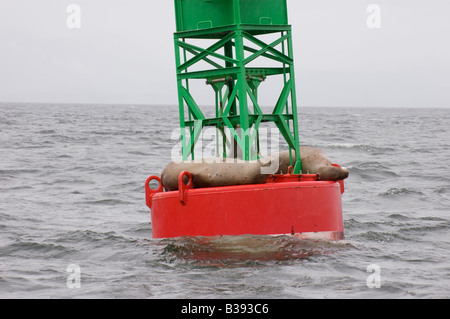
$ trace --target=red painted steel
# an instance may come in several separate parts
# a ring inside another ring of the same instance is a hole
[[[318,238],[335,240],[344,238],[341,194],[344,190],[343,182],[317,181],[317,175],[297,175],[291,174],[270,176],[266,184],[234,186],[194,189],[191,175],[187,172],[182,172],[179,177],[179,191],[163,192],[160,177],[152,176],[147,179],[145,187],[146,193],[146,203],[151,209],[152,233],[154,238],[166,238],[186,236],[253,235],[275,235],[288,234],[306,238]],[[153,179],[159,182],[158,188],[154,190],[150,188],[149,184]]]

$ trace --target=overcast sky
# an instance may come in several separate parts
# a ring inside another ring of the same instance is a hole
[[[173,0],[0,0],[0,102],[54,102],[138,104],[177,104],[173,38],[175,23]],[[393,107],[450,107],[450,0],[288,0],[289,21],[293,28],[297,87],[299,106],[370,106]],[[69,15],[67,8],[72,3],[80,6],[80,28],[68,28],[67,21]],[[367,22],[372,13],[367,11],[369,4],[377,4],[381,10],[381,28],[369,28]],[[270,87],[260,87],[264,94],[270,94]],[[213,104],[205,97],[198,103]]]

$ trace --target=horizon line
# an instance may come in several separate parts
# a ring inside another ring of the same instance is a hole
[[[138,106],[153,107],[160,106],[175,107],[179,106],[175,103],[157,103],[153,104],[140,102],[136,103],[129,102],[123,103],[101,102],[53,102],[19,101],[0,101],[0,104],[29,104],[60,105],[80,105],[103,106],[107,105],[116,106]],[[344,106],[340,105],[305,105],[299,106],[298,104],[297,109],[306,108],[358,108],[399,109],[449,109],[450,106],[444,107],[446,106],[384,106],[376,105],[368,106],[348,105]],[[199,105],[202,107],[214,107],[214,105]],[[265,108],[269,108],[273,106],[261,106],[259,107]]]

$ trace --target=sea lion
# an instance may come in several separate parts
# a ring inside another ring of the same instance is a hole
[[[321,149],[305,146],[301,146],[300,149],[300,154],[302,166],[302,173],[317,174],[319,175],[319,180],[330,181],[336,181],[345,179],[349,176],[349,171],[341,167],[333,166],[332,162],[326,157]],[[270,157],[274,157],[278,156],[279,160],[279,167],[277,173],[278,174],[286,173],[290,164],[289,151],[269,155]],[[295,152],[292,152],[292,159],[294,163],[296,159]]]
[[[265,182],[269,175],[261,173],[261,168],[263,164],[259,162],[242,162],[244,161],[229,162],[222,159],[218,159],[213,162],[205,161],[199,163],[194,161],[186,161],[179,163],[171,162],[166,166],[161,175],[161,180],[163,185],[166,190],[170,191],[178,189],[178,177],[181,172],[186,171],[192,175],[192,181],[195,188],[227,186],[253,184],[260,184]]]
[[[264,183],[270,174],[287,174],[290,163],[289,151],[267,155],[262,160],[246,162],[241,160],[225,159],[208,159],[201,162],[195,161],[185,161],[180,163],[170,162],[164,169],[161,175],[161,180],[163,185],[166,190],[171,191],[178,189],[178,177],[181,172],[186,171],[192,175],[192,181],[195,188],[215,187]],[[350,173],[346,170],[332,165],[331,161],[326,158],[324,154],[320,149],[303,146],[300,150],[302,165],[302,173],[318,174],[320,180],[331,181],[337,181],[347,178]],[[274,160],[278,167],[274,172],[267,168],[273,166]],[[295,153],[292,151],[293,162],[295,162]]]

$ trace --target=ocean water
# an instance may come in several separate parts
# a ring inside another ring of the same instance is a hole
[[[337,242],[310,241],[287,237],[246,236],[213,238],[152,239],[150,211],[145,205],[144,182],[149,175],[158,175],[171,158],[171,151],[176,142],[169,137],[178,126],[177,109],[171,106],[37,104],[14,104],[2,103],[0,111],[0,298],[346,298],[450,298],[450,129],[450,109],[314,108],[299,109],[301,143],[322,148],[330,159],[350,170],[343,201],[345,240]]]

